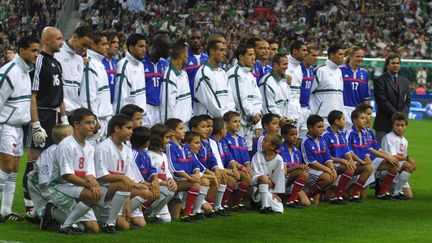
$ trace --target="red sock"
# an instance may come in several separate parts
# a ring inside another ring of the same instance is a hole
[[[347,173],[343,173],[340,178],[338,184],[337,190],[335,192],[333,196],[335,198],[342,197],[343,191],[346,187],[348,183],[352,178],[352,174]]]
[[[364,180],[358,179],[355,184],[354,188],[352,192],[352,196],[360,196],[361,192],[363,189],[365,182]]]
[[[307,193],[307,195],[309,198],[313,197],[318,193],[322,191],[321,187],[320,187],[317,182]]]
[[[393,180],[396,175],[397,174],[393,174],[389,172],[384,180],[379,193],[381,195],[387,193],[389,189],[393,182]]]
[[[233,188],[231,186],[227,185],[225,192],[223,196],[222,204],[224,205],[228,205],[229,202],[232,194],[233,192]]]
[[[249,185],[244,183],[239,183],[237,193],[237,198],[235,204],[235,205],[242,204],[247,194],[248,188],[249,190]]]
[[[297,200],[299,196],[298,193],[304,188],[305,184],[306,181],[304,179],[300,178],[299,178],[295,180],[294,183],[291,195],[289,197],[287,200],[289,202]]]
[[[184,215],[188,215],[192,214],[192,209],[197,197],[199,193],[199,190],[193,189],[191,189],[187,192],[186,201],[184,212]]]

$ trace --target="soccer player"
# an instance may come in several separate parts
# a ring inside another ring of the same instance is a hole
[[[283,213],[283,207],[281,200],[277,194],[285,194],[285,165],[281,156],[276,151],[282,144],[282,139],[280,135],[276,133],[268,133],[263,142],[263,151],[257,153],[252,157],[253,179],[253,185],[258,186],[259,200],[261,203],[261,207],[260,212],[264,214],[269,214],[274,212]]]
[[[31,65],[35,64],[37,56],[39,52],[39,41],[31,37],[22,37],[18,42],[18,53],[13,60],[9,62],[0,68],[0,74],[2,78],[0,80],[0,143],[0,199],[2,199],[0,222],[3,222],[5,219],[15,221],[23,221],[21,217],[12,212],[12,207],[16,184],[17,173],[19,160],[23,153],[23,131],[22,126],[31,120],[30,110],[31,106],[31,81],[29,73],[31,69]]]
[[[32,94],[30,115],[31,113],[32,123],[29,127],[29,140],[27,145],[29,146],[28,157],[26,168],[23,178],[23,182],[24,200],[26,208],[26,218],[31,220],[33,213],[32,202],[27,190],[27,173],[31,171],[35,162],[38,158],[41,152],[53,144],[52,137],[52,129],[58,122],[59,114],[58,110],[60,111],[61,119],[61,123],[68,124],[68,121],[64,107],[63,98],[63,81],[61,64],[53,57],[54,53],[58,53],[63,43],[63,37],[61,31],[54,27],[47,27],[42,31],[41,42],[41,51],[37,58],[35,68],[30,74],[32,81]]]
[[[109,44],[109,49],[107,54],[103,60],[102,61],[108,76],[110,92],[111,102],[112,103],[114,99],[115,86],[116,82],[116,77],[118,72],[117,68],[117,64],[118,60],[116,58],[117,53],[118,55],[119,47],[119,37],[117,33],[115,32],[109,32],[107,33]]]
[[[282,144],[280,152],[278,152],[281,156],[286,166],[287,184],[287,193],[290,188],[291,192],[286,201],[286,206],[293,208],[301,208],[304,206],[310,206],[310,201],[303,190],[309,176],[309,167],[303,163],[302,154],[300,150],[296,148],[297,141],[297,129],[294,125],[286,124],[281,129],[281,134],[284,140]]]
[[[302,121],[303,116],[301,114],[300,98],[302,81],[303,79],[303,74],[301,65],[305,58],[307,54],[307,47],[305,43],[301,41],[294,41],[290,47],[290,55],[288,55],[288,67],[286,70],[286,74],[292,77],[290,87],[291,91],[291,95],[289,99],[288,115],[293,121],[293,123],[298,129],[307,130],[306,121]],[[299,128],[301,124],[304,127]]]
[[[160,103],[159,108],[162,122],[166,122],[170,118],[177,118],[181,120],[187,125],[192,115],[192,109],[191,102],[192,104],[191,93],[187,73],[182,69],[186,63],[188,58],[187,45],[180,43],[172,45],[171,49],[170,58],[170,63],[168,68],[164,75],[163,81],[161,85]]]
[[[238,60],[238,64],[231,68],[227,73],[230,85],[233,92],[233,96],[236,108],[241,114],[241,128],[239,132],[239,135],[245,138],[248,150],[252,150],[253,139],[255,132],[255,130],[260,129],[260,124],[262,104],[262,99],[260,91],[256,83],[256,81],[252,73],[252,69],[255,61],[255,54],[252,46],[243,45],[239,45],[235,51],[236,57]]]
[[[192,101],[194,97],[194,85],[195,77],[199,68],[208,61],[208,55],[202,51],[203,39],[202,33],[199,29],[193,28],[188,31],[187,36],[187,42],[189,47],[188,50],[188,56],[187,63],[182,68],[187,72],[191,93]]]
[[[144,126],[150,127],[157,123],[161,121],[160,115],[159,108],[161,102],[160,97],[160,86],[163,80],[165,72],[169,64],[167,60],[170,54],[170,49],[172,45],[171,39],[168,34],[164,33],[160,33],[155,35],[152,40],[152,43],[148,51],[144,56],[143,64],[144,68],[145,75],[147,103],[146,114],[144,118]]]
[[[344,105],[344,109],[343,111],[345,115],[346,125],[346,129],[350,129],[352,125],[350,121],[351,113],[355,108],[359,104],[364,103],[369,104],[370,99],[371,99],[369,91],[368,83],[369,77],[368,73],[366,69],[360,67],[364,57],[364,52],[362,48],[357,46],[353,46],[347,50],[346,64],[340,67],[342,73],[344,84],[343,91]]]
[[[392,155],[396,157],[400,162],[400,166],[398,174],[394,180],[393,185],[394,189],[393,194],[393,198],[400,200],[406,200],[412,198],[413,196],[411,189],[407,184],[409,179],[412,174],[416,169],[416,163],[412,157],[408,155],[408,140],[404,137],[404,133],[406,128],[408,124],[408,120],[405,114],[400,112],[396,112],[392,118],[393,127],[393,131],[385,135],[383,139],[383,150]]]
[[[315,69],[315,75],[311,90],[310,104],[311,114],[315,114],[327,119],[328,114],[333,110],[343,111],[343,82],[341,70],[339,68],[343,61],[344,51],[340,45],[331,45],[328,49],[328,59],[325,64]],[[325,128],[329,126],[328,122],[324,121]]]
[[[263,114],[272,113],[277,114],[282,117],[280,121],[282,125],[294,122],[290,116],[289,112],[289,108],[290,96],[291,90],[285,79],[285,73],[287,69],[288,65],[288,59],[285,55],[281,54],[277,54],[273,60],[273,71],[265,75],[260,82],[260,89],[263,99]]]
[[[73,235],[82,234],[76,223],[81,220],[87,232],[99,232],[99,226],[92,208],[101,197],[102,190],[95,177],[94,147],[86,142],[86,138],[92,135],[95,125],[95,117],[93,113],[87,109],[80,108],[72,112],[70,119],[74,130],[73,135],[62,140],[57,147],[54,158],[52,172],[49,184],[51,191],[51,202],[46,205],[40,226],[40,230],[46,230],[50,224],[53,218],[62,223],[59,229],[59,233],[69,234]]]
[[[144,70],[142,62],[147,46],[145,38],[143,35],[134,33],[129,36],[126,43],[127,47],[126,57],[120,60],[118,64],[118,69],[120,72],[118,75],[115,91],[114,104],[114,113],[119,113],[122,107],[128,104],[135,104],[144,110],[143,115],[146,116],[146,92]]]
[[[54,58],[61,64],[63,82],[64,102],[65,109],[68,114],[81,107],[79,96],[79,90],[84,70],[84,62],[83,58],[86,54],[87,49],[91,47],[93,36],[93,29],[89,26],[83,25],[76,28],[71,38],[67,40],[61,48],[59,52],[54,54]]]
[[[304,59],[301,65],[303,77],[301,84],[300,93],[300,102],[301,110],[302,122],[306,123],[308,116],[309,118],[310,112],[309,100],[310,102],[311,89],[314,78],[314,72],[319,53],[316,47],[309,45],[307,47],[307,54]],[[307,131],[307,126],[300,124],[298,137],[301,139],[304,139],[308,130]]]
[[[309,174],[309,178],[316,182],[314,184],[307,193],[308,198],[313,198],[317,194],[322,192],[336,180],[337,174],[336,170],[334,169],[333,162],[331,158],[328,146],[322,135],[324,131],[324,119],[317,115],[311,115],[307,121],[308,131],[306,138],[301,143],[301,149],[304,162],[310,167]]]
[[[142,123],[144,110],[140,107],[134,104],[126,104],[120,111],[120,113],[126,115],[132,119],[133,125],[134,128],[142,126],[143,122]]]
[[[253,75],[255,76],[257,85],[261,83],[261,78],[272,71],[272,67],[270,63],[272,59],[269,59],[270,50],[270,46],[268,42],[260,38],[256,37],[252,37],[245,42],[249,45],[253,46],[255,54],[256,60],[256,61],[253,68]]]
[[[235,110],[235,104],[233,99],[231,90],[226,72],[219,67],[219,63],[224,62],[226,58],[226,53],[227,49],[226,44],[220,41],[212,41],[208,43],[207,50],[209,54],[209,60],[198,71],[196,75],[194,87],[195,91],[194,106],[194,114],[196,115],[207,114],[213,117],[222,117],[224,113],[231,110]]]
[[[269,40],[268,42],[270,46],[269,53],[269,58],[267,59],[272,60],[275,55],[278,54],[279,49],[279,45],[277,41],[273,39]]]
[[[107,137],[107,132],[108,122],[113,114],[113,108],[109,105],[111,102],[109,85],[109,81],[107,75],[105,75],[105,68],[102,62],[103,58],[108,54],[109,46],[108,37],[105,33],[96,32],[93,36],[93,42],[90,49],[87,50],[87,55],[90,59],[88,63],[84,64],[84,74],[80,89],[80,98],[81,106],[90,110],[96,115],[100,127],[97,132],[92,138],[93,142],[97,143]]]

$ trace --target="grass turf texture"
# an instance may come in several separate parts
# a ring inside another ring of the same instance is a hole
[[[208,219],[197,223],[183,223],[177,222],[161,225],[148,225],[143,229],[136,229],[114,235],[98,234],[88,234],[81,236],[72,236],[62,235],[55,232],[40,232],[38,226],[25,222],[14,222],[0,223],[0,241],[45,242],[57,241],[66,242],[94,241],[115,242],[171,241],[180,242],[196,242],[203,241],[218,242],[235,241],[239,242],[262,241],[269,241],[273,242],[285,240],[326,242],[361,242],[428,241],[432,238],[431,223],[432,214],[431,203],[430,172],[432,168],[430,161],[430,138],[432,138],[432,121],[410,121],[406,136],[409,141],[409,153],[417,162],[417,170],[410,180],[414,193],[415,199],[408,201],[380,201],[373,198],[371,190],[367,200],[359,204],[351,203],[345,206],[332,205],[325,203],[302,210],[292,209],[286,209],[285,213],[280,215],[261,215],[255,212],[245,213],[236,213],[232,216],[227,218]],[[19,178],[13,209],[22,216],[24,208],[21,183],[26,157],[21,158]]]

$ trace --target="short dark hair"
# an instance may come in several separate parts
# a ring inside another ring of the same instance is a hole
[[[324,122],[324,120],[321,116],[317,115],[312,115],[308,117],[307,122],[307,128],[309,129],[314,126],[318,123],[320,122]]]
[[[225,126],[225,122],[223,118],[217,117],[215,118],[213,118],[213,126],[212,135],[216,135],[221,132],[221,131]]]
[[[235,117],[241,117],[240,113],[239,113],[235,111],[230,111],[226,112],[223,116],[223,120],[226,122],[228,122]]]
[[[152,150],[159,150],[163,148],[163,138],[166,134],[170,132],[170,129],[166,126],[163,124],[159,123],[154,125],[153,125],[150,130],[151,134],[150,141],[149,149]]]
[[[273,44],[278,44],[279,46],[279,43],[274,39],[270,39],[267,41],[270,45]]]
[[[187,144],[191,143],[194,138],[197,137],[200,139],[201,139],[201,137],[199,133],[191,131],[189,131],[185,133],[185,143]]]
[[[140,148],[146,143],[150,140],[151,134],[150,129],[146,127],[137,127],[133,129],[133,133],[130,140],[131,144],[133,149],[138,149]]]
[[[166,125],[169,129],[174,130],[178,127],[179,123],[180,124],[184,122],[180,119],[176,118],[171,118],[165,121],[165,127]]]
[[[73,33],[77,35],[78,38],[89,37],[87,38],[93,39],[93,35],[94,35],[92,27],[87,25],[80,25],[75,29]]]
[[[361,103],[359,104],[354,108],[357,110],[359,110],[365,113],[367,113],[365,112],[369,109],[371,109],[372,111],[373,107],[365,103]]]
[[[132,122],[132,119],[128,116],[124,114],[116,114],[110,119],[108,123],[108,127],[107,136],[111,136],[115,131],[115,127],[120,127],[120,128],[127,124],[128,122]]]
[[[274,64],[278,64],[279,65],[281,59],[283,58],[287,58],[286,54],[281,54],[280,53],[276,54],[273,58],[272,63],[274,66]]]
[[[390,61],[393,59],[398,58],[400,62],[401,58],[400,55],[396,53],[391,53],[386,57],[384,65],[384,70],[382,71],[387,72],[388,68],[387,70],[389,63],[390,65]]]
[[[109,42],[109,38],[107,34],[103,32],[95,32],[93,35],[93,41],[96,45],[97,44],[101,41],[103,37],[106,37]]]
[[[356,110],[352,111],[351,116],[351,120],[354,121],[354,120],[359,118],[361,114],[364,114],[365,112],[365,111],[354,109]]]
[[[287,135],[290,131],[290,130],[295,129],[297,129],[297,127],[291,124],[286,124],[282,126],[281,129],[281,135],[283,136]]]
[[[25,36],[21,38],[20,39],[17,44],[17,48],[18,52],[22,47],[22,49],[26,49],[30,47],[31,45],[35,43],[39,44],[40,43],[38,39],[32,36]]]
[[[339,120],[343,118],[344,116],[343,112],[342,112],[338,110],[335,110],[331,111],[328,115],[327,119],[330,125],[332,125],[337,121],[335,120]]]
[[[244,56],[244,54],[245,56],[248,49],[252,49],[255,48],[251,45],[245,44],[241,44],[236,48],[235,52],[235,56],[237,59],[238,60],[240,59],[240,55]]]
[[[290,54],[291,54],[295,51],[293,50],[297,50],[302,49],[300,48],[304,45],[306,45],[303,41],[297,40],[293,42],[290,47]]]
[[[405,124],[408,125],[408,119],[406,115],[404,113],[400,112],[397,112],[393,114],[391,118],[392,124],[393,125],[394,125],[396,121],[405,121]]]
[[[138,105],[132,104],[128,104],[121,108],[120,113],[125,115],[131,118],[133,118],[133,115],[138,112],[143,113],[144,113],[144,110],[140,107]]]
[[[277,151],[281,146],[282,144],[282,137],[277,133],[269,133],[265,136],[268,137],[270,137],[271,141],[271,144],[273,147],[274,145]]]
[[[145,41],[146,39],[144,35],[136,33],[132,33],[134,34],[130,34],[126,42],[128,52],[131,46],[136,46],[139,41],[143,40]]]
[[[183,53],[186,52],[187,52],[187,47],[185,43],[176,43],[171,46],[171,51],[170,55],[171,59],[176,59],[180,58]]]
[[[216,50],[217,48],[217,44],[220,43],[224,43],[219,40],[213,40],[215,41],[210,41],[207,45],[207,52],[209,56],[210,54],[210,50]]]
[[[201,116],[194,116],[189,120],[188,127],[189,125],[189,130],[192,130],[192,128],[197,128],[200,123],[203,122],[207,122],[205,121],[209,120]]]
[[[75,124],[73,123],[78,122],[78,123],[80,122],[85,118],[83,117],[91,116],[95,117],[94,113],[88,109],[86,108],[79,108],[75,110],[74,110],[71,115],[70,117],[70,121],[73,127]]]
[[[332,44],[334,45],[330,45],[327,52],[329,58],[332,55],[336,54],[339,51],[337,50],[343,49],[341,45],[337,44]]]
[[[264,129],[264,126],[270,124],[273,119],[276,118],[280,119],[281,118],[280,115],[273,113],[268,113],[264,115],[261,119],[261,124]]]
[[[252,37],[246,40],[246,44],[252,46],[254,48],[256,47],[257,43],[257,42],[264,41],[261,38],[257,37]]]
[[[200,115],[198,115],[206,120],[206,121],[214,119],[209,115],[207,114],[202,114]]]

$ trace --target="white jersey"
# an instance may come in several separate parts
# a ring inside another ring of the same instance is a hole
[[[163,123],[170,118],[177,118],[181,120],[186,124],[187,124],[192,116],[192,101],[191,94],[188,77],[186,71],[176,69],[171,62],[169,66],[164,75],[164,79],[161,85],[160,100],[161,102],[159,106],[160,116]]]
[[[312,84],[311,90],[311,94],[310,103],[311,114],[316,114],[322,117],[326,118],[330,112],[334,110],[338,110],[343,112],[344,103],[343,96],[343,82],[342,73],[338,66],[333,62],[331,60],[327,60],[323,66],[316,68],[314,80]]]
[[[290,118],[296,121],[300,120],[301,114],[300,97],[301,85],[303,78],[303,74],[301,66],[301,62],[290,55],[288,55],[288,69],[286,70],[286,74],[290,75],[292,78],[290,87],[291,91],[291,93],[289,105],[289,110]]]
[[[126,175],[130,177],[133,177],[131,172],[133,169],[132,165],[135,164],[133,153],[132,149],[123,143],[121,148],[116,145],[112,139],[112,137],[109,137],[97,145],[95,149],[95,156],[96,178],[98,179],[105,176],[110,174],[119,175]]]
[[[223,165],[219,150],[219,148],[218,144],[214,139],[210,138],[209,139],[209,143],[213,154],[216,159],[217,163],[219,169],[224,169],[224,165]]]
[[[67,181],[61,177],[68,174],[73,174],[80,177],[84,177],[90,175],[95,176],[94,151],[94,147],[87,142],[83,145],[78,141],[74,135],[72,135],[62,140],[55,151],[55,154],[53,163],[52,174],[50,180],[50,184],[53,185],[59,184],[68,183]]]
[[[408,142],[406,138],[402,136],[399,136],[392,131],[392,132],[388,133],[383,137],[382,142],[382,149],[391,155],[406,156],[408,155]]]
[[[128,52],[126,52],[126,57],[120,60],[117,65],[119,72],[115,88],[114,103],[113,101],[114,109],[114,113],[119,113],[122,107],[128,104],[134,104],[138,106],[144,110],[144,116],[146,112],[147,103],[146,98],[146,90],[144,68],[142,62],[134,57]]]
[[[195,77],[194,87],[195,91],[194,110],[194,115],[208,114],[213,117],[222,117],[226,112],[235,110],[235,104],[233,99],[231,90],[226,72],[221,67],[212,67],[208,62],[199,68]]]
[[[250,118],[254,117],[257,114],[261,114],[262,106],[262,98],[260,90],[257,85],[256,79],[252,73],[252,68],[245,67],[238,65],[236,65],[227,71],[228,78],[233,94],[234,101],[236,106],[236,110],[241,114],[242,122],[243,125],[247,124]]]
[[[109,105],[111,101],[110,93],[109,82],[104,65],[102,64],[102,60],[104,56],[92,50],[88,50],[87,54],[90,59],[89,65],[85,65],[83,78],[82,79],[80,90],[80,100],[81,106],[90,110],[99,118],[109,117],[113,115],[113,109],[111,105]]]
[[[260,81],[260,88],[263,99],[263,114],[272,113],[277,114],[281,116],[285,116],[289,118],[289,105],[291,93],[291,89],[284,78],[277,77],[273,72],[271,72],[262,77]]]
[[[58,146],[57,144],[53,144],[42,152],[37,160],[34,165],[34,169],[30,172],[28,174],[28,178],[32,178],[32,180],[37,182],[39,185],[43,185],[48,186],[52,173],[56,150]]]
[[[165,180],[173,177],[171,173],[169,168],[167,155],[164,153],[157,153],[153,151],[149,150],[145,151],[149,157],[151,161],[151,165],[157,170],[159,179]]]
[[[14,126],[20,127],[24,124],[30,122],[31,85],[30,75],[29,77],[30,68],[28,64],[17,54],[14,59],[0,68],[0,86],[1,90],[0,95],[0,125],[5,123]]]
[[[79,89],[83,75],[84,68],[84,64],[82,56],[78,55],[69,45],[66,41],[60,49],[60,51],[54,54],[54,58],[58,60],[62,68],[63,84],[64,98],[64,102],[65,108],[67,112],[71,112],[81,107],[80,103],[79,94]]]
[[[273,190],[274,193],[285,193],[285,166],[282,157],[278,154],[276,154],[276,157],[269,161],[266,160],[263,152],[257,152],[252,159],[252,165],[254,181],[260,176],[268,176],[271,180],[271,181],[275,183],[275,186]]]

